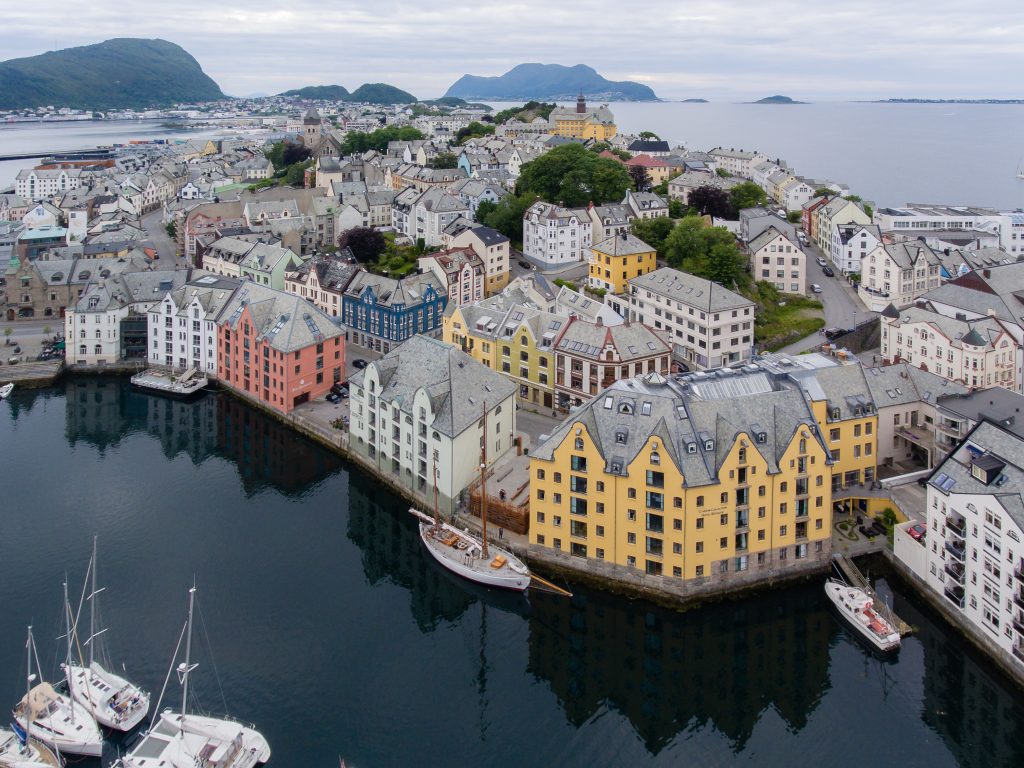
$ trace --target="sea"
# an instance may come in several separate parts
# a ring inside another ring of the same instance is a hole
[[[772,158],[784,160],[798,174],[819,180],[840,182],[877,207],[921,203],[980,206],[1011,210],[1024,208],[1024,181],[1016,178],[1024,163],[1024,105],[958,104],[899,104],[860,102],[837,102],[784,105],[737,104],[733,103],[625,102],[610,105],[620,131],[635,134],[648,129],[674,145],[704,150],[718,146],[760,151]],[[181,128],[170,128],[157,121],[90,122],[0,124],[0,154],[34,150],[80,149],[136,139],[215,135],[213,130],[194,132]],[[31,167],[34,161],[0,162],[0,189],[12,183],[20,167]],[[497,110],[516,105],[492,102]]]
[[[270,766],[337,766],[340,756],[350,768],[470,766],[780,766],[1018,767],[1024,764],[1024,693],[895,580],[887,581],[881,565],[866,564],[879,592],[916,630],[893,660],[877,659],[840,622],[823,597],[823,579],[679,612],[569,583],[573,598],[479,590],[445,572],[424,552],[406,504],[364,472],[226,394],[213,392],[190,404],[138,393],[119,378],[75,377],[42,391],[17,390],[0,408],[0,703],[13,706],[25,693],[25,628],[32,623],[45,680],[56,681],[63,658],[62,585],[66,579],[77,611],[93,537],[98,536],[101,649],[112,665],[159,698],[187,612],[187,590],[195,583],[198,597],[193,648],[195,708],[255,723],[273,747]],[[77,768],[108,766],[132,743],[130,738],[109,740],[102,760],[74,760]],[[178,708],[181,688],[172,673],[159,706]]]

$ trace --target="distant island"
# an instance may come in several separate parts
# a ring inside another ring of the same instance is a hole
[[[500,76],[491,77],[464,75],[449,88],[444,95],[470,99],[490,99],[508,101],[548,100],[555,101],[575,100],[581,91],[586,98],[613,101],[658,101],[657,97],[650,87],[636,82],[607,80],[590,67],[582,64],[570,67],[554,64],[526,63],[517,66]]]
[[[914,98],[891,98],[870,101],[869,103],[921,104],[1002,104],[1019,105],[1024,104],[1024,99],[936,99]]]
[[[364,84],[351,93],[341,85],[308,86],[303,88],[290,90],[279,94],[281,96],[317,100],[344,101],[384,105],[409,104],[418,101],[413,95],[392,85],[381,83]]]
[[[217,83],[204,73],[196,59],[178,45],[161,39],[115,38],[96,44],[47,52],[39,55],[0,62],[0,109],[32,108],[50,105],[86,110],[135,109],[210,101],[226,98]]]
[[[684,100],[680,103],[709,103],[708,100],[701,98],[689,98]]]
[[[318,85],[289,90],[282,93],[278,96],[289,97],[295,97],[314,100],[328,100],[343,101],[349,99],[350,95],[349,91],[341,85]]]
[[[807,104],[804,102],[795,100],[787,96],[779,95],[772,95],[753,102],[748,102],[746,103],[759,104],[783,104],[787,105],[792,104]]]

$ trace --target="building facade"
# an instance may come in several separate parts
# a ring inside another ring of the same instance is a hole
[[[769,282],[778,290],[785,293],[802,294],[806,291],[806,257],[799,245],[771,225],[754,238],[748,245],[751,272],[757,280]]]
[[[590,217],[586,209],[569,209],[538,200],[525,212],[523,222],[523,253],[544,267],[551,267],[571,264],[583,260],[592,243],[592,229]]]
[[[588,282],[591,286],[614,294],[624,293],[628,288],[629,278],[639,277],[653,271],[656,267],[656,255],[655,250],[638,238],[624,231],[592,246],[590,250]]]
[[[448,299],[447,289],[432,275],[412,275],[398,280],[362,271],[350,281],[342,297],[342,319],[348,331],[348,341],[378,352],[386,353],[416,334],[440,336],[443,315]]]

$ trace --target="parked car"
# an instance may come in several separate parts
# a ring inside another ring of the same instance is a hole
[[[533,265],[525,260],[518,260],[518,265],[524,269],[529,270],[533,270]]]
[[[325,399],[329,402],[334,403],[339,403],[341,399],[338,395],[332,392],[327,394]]]
[[[368,364],[366,360],[359,358],[355,358],[352,362],[353,367],[357,369],[364,369]]]
[[[823,291],[819,284],[810,284],[810,290],[812,293],[819,294]]]
[[[824,332],[825,337],[830,340],[837,338],[842,335],[846,333],[846,330],[844,329],[834,327],[832,328],[827,328]]]
[[[916,541],[922,541],[925,537],[927,530],[926,526],[924,524],[918,523],[909,528],[908,531],[909,535]]]
[[[835,274],[834,270],[828,266],[823,266],[822,270],[825,276],[829,277],[833,277]]]
[[[13,355],[9,357],[8,362],[9,365],[14,365],[20,363],[22,360],[21,356],[17,355]]]
[[[339,382],[334,383],[331,388],[331,393],[341,396],[347,396],[348,392],[348,382]]]

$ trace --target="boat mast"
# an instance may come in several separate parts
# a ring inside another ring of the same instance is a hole
[[[433,481],[434,489],[434,524],[437,529],[440,530],[441,524],[438,507],[438,471],[436,465],[436,458],[434,458],[432,462]]]
[[[97,537],[94,536],[93,544],[90,607],[90,626],[89,649],[89,658],[88,669],[91,671],[94,660],[94,648],[96,636],[95,626],[96,614],[95,604],[97,595],[96,591],[97,549]]]
[[[187,624],[186,655],[183,675],[182,722],[184,722],[187,706],[188,684],[190,669],[190,660],[192,636],[193,615],[195,587],[194,585],[189,591],[189,606]]]
[[[72,617],[68,593],[68,585],[65,575],[65,580],[63,585],[65,606],[67,633],[67,656],[65,668],[70,691],[71,677],[72,653]],[[74,722],[75,718],[75,708],[72,703],[71,710],[71,721]]]
[[[481,460],[480,468],[481,478],[481,509],[482,531],[482,558],[489,558],[487,531],[487,508],[486,485],[487,443],[487,405],[484,401],[483,408],[483,416],[482,420],[483,430]]]

